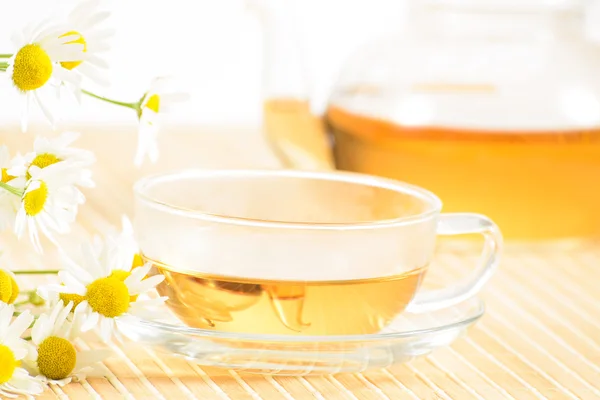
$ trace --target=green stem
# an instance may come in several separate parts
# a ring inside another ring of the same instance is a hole
[[[0,62],[0,69],[4,71],[6,71],[8,68],[9,64],[6,62]]]
[[[58,270],[17,270],[15,271],[11,271],[15,274],[18,275],[27,275],[46,274],[56,274],[60,271]]]
[[[0,54],[0,58],[10,58],[14,55],[12,54]]]
[[[2,188],[13,194],[18,196],[21,197],[23,196],[23,192],[20,190],[11,186],[6,183],[0,181],[0,188]]]
[[[29,300],[26,300],[22,301],[13,303],[14,306],[16,307],[28,304],[30,303]]]
[[[28,329],[34,328],[32,327],[36,324],[35,323],[39,318],[39,316],[35,315],[33,316],[34,318]],[[31,340],[31,338],[27,339],[29,338],[24,338],[24,340]]]
[[[107,98],[107,97],[100,96],[93,93],[84,89],[82,89],[82,93],[83,93],[89,96],[105,102],[137,110],[139,106],[138,103],[132,103],[124,102]]]

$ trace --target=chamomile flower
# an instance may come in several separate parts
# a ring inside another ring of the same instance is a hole
[[[94,183],[91,178],[91,170],[84,168],[89,166],[95,162],[95,156],[91,151],[70,147],[71,144],[79,137],[79,133],[73,132],[65,132],[58,137],[51,139],[44,137],[39,137],[34,140],[34,151],[23,156],[7,172],[13,175],[30,177],[29,169],[34,166],[42,169],[60,162],[66,162],[70,164],[75,175],[73,175],[74,180],[72,184],[85,187],[93,187]]]
[[[140,267],[131,268],[131,261],[121,262],[122,258],[117,255],[112,247],[104,244],[98,253],[92,244],[86,243],[82,249],[82,258],[80,264],[63,254],[65,269],[58,274],[61,281],[60,285],[50,285],[40,288],[39,293],[43,296],[52,296],[52,292],[57,293],[64,299],[74,298],[79,300],[79,304],[75,310],[76,314],[80,312],[87,316],[81,328],[85,331],[97,326],[100,328],[100,336],[106,341],[113,337],[121,338],[116,321],[122,317],[131,316],[145,317],[152,316],[154,312],[153,308],[163,304],[166,298],[151,298],[146,294],[165,278],[161,275],[146,277],[151,268],[151,263]]]
[[[62,82],[68,82],[79,87],[81,78],[73,72],[56,66],[57,62],[81,60],[84,48],[82,44],[63,45],[77,39],[77,35],[62,35],[65,29],[57,25],[40,24],[36,26],[30,26],[22,32],[13,36],[13,41],[15,48],[14,54],[9,61],[7,72],[16,90],[24,96],[25,104],[22,120],[22,131],[27,130],[27,124],[29,107],[32,101],[36,102],[49,122],[54,126],[55,118],[54,114],[47,102],[43,101],[41,92],[47,89],[52,89],[48,86]]]
[[[22,361],[25,361],[30,354],[35,353],[27,342],[21,338],[22,334],[27,330],[33,321],[33,316],[27,311],[23,312],[13,320],[14,308],[12,305],[0,305],[0,397],[16,397],[21,394],[29,397],[39,394],[43,392],[43,388],[40,382],[34,378],[30,376],[26,370],[20,367]]]
[[[31,166],[28,171],[31,177],[28,181],[21,199],[21,204],[15,220],[15,232],[19,238],[27,231],[32,242],[37,250],[41,253],[42,249],[39,238],[38,229],[54,243],[53,233],[63,234],[69,232],[71,223],[75,220],[79,205],[85,203],[85,197],[73,184],[78,173],[77,168],[65,162],[61,162],[42,168]]]
[[[135,165],[140,166],[143,162],[144,157],[147,155],[152,162],[156,162],[159,154],[157,140],[160,118],[171,108],[174,103],[185,101],[189,98],[188,94],[180,92],[176,92],[170,89],[171,83],[169,78],[161,77],[154,80],[151,85],[149,91],[144,94],[140,103],[139,115],[138,144],[135,159]]]
[[[31,334],[32,341],[37,349],[37,356],[35,360],[28,363],[29,371],[44,383],[56,384],[62,386],[76,380],[84,379],[87,373],[93,371],[96,364],[107,358],[110,352],[106,350],[95,350],[81,351],[74,346],[73,342],[81,333],[80,328],[82,315],[77,313],[71,314],[73,302],[65,306],[61,300],[53,307],[49,313],[43,314],[39,317],[33,326]]]
[[[117,234],[108,234],[103,237],[95,236],[91,243],[93,257],[97,258],[99,263],[111,262],[117,265],[130,265],[129,270],[144,266],[144,262],[139,253],[139,248],[135,240],[132,226],[130,221],[126,216],[122,216],[122,231]],[[61,300],[66,303],[70,302],[74,302],[74,308],[83,301],[86,297],[76,294],[72,294],[62,293],[63,285],[58,288],[54,287],[55,290],[50,290],[46,287],[42,287],[38,289],[38,293],[48,304],[53,305],[57,304]],[[77,270],[77,266],[66,254],[62,254],[65,265],[70,264],[73,270]],[[112,257],[112,261],[108,261],[107,257]],[[125,266],[123,270],[128,270]],[[59,249],[61,253],[64,251]]]
[[[72,71],[79,75],[83,78],[87,78],[100,85],[108,86],[108,81],[103,75],[100,70],[108,68],[108,64],[102,57],[103,53],[110,49],[109,40],[114,34],[114,30],[102,27],[102,23],[110,17],[110,12],[100,10],[101,0],[87,0],[79,3],[69,14],[65,25],[69,30],[60,36],[72,35],[76,37],[64,45],[68,47],[73,44],[83,45],[83,56],[80,60],[74,61],[64,61],[60,62],[60,66],[67,71]],[[80,90],[75,92],[79,97]]]
[[[12,272],[0,269],[0,303],[13,304],[17,298],[20,292],[19,287],[16,281],[15,276]]]

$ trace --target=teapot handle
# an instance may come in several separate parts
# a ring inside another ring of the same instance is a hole
[[[307,80],[291,6],[290,0],[246,0],[249,7],[258,15],[263,35],[263,66],[262,70],[263,110],[263,130],[269,144],[281,167],[294,169],[317,170],[326,170],[335,169],[331,148],[323,121],[311,112]]]

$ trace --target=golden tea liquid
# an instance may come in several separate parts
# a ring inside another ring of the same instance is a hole
[[[505,237],[520,239],[543,239],[592,236],[600,234],[600,187],[597,183],[600,176],[600,128],[595,130],[548,132],[497,132],[431,127],[409,127],[396,125],[387,121],[353,114],[335,106],[327,111],[327,122],[335,139],[335,160],[337,168],[389,177],[424,187],[438,195],[444,204],[443,212],[478,212],[488,216],[498,223]]]
[[[426,268],[419,268],[403,274],[383,278],[333,281],[288,281],[244,279],[198,273],[179,273],[175,267],[149,260],[154,263],[155,271],[164,275],[165,279],[157,288],[160,295],[169,297],[166,304],[186,324],[193,327],[229,332],[300,335],[328,335],[365,334],[377,332],[386,326],[405,309],[419,287]]]

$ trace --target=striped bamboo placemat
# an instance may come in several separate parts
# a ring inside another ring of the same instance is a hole
[[[274,377],[239,374],[233,371],[205,368],[183,360],[164,356],[131,343],[126,346],[110,345],[115,355],[105,363],[106,376],[92,377],[83,382],[50,389],[39,398],[166,399],[461,399],[599,399],[600,393],[600,242],[581,242],[539,245],[509,243],[498,273],[486,288],[483,296],[487,304],[487,313],[465,338],[459,340],[452,346],[406,364],[359,374],[306,377]],[[154,171],[184,167],[226,168],[278,166],[257,134],[207,131],[202,134],[181,129],[162,140],[163,155],[157,164],[138,170],[132,168],[134,134],[132,129],[122,129],[115,133],[107,129],[100,132],[88,132],[79,145],[95,150],[99,162],[95,169],[97,188],[87,192],[88,202],[83,208],[73,233],[75,237],[104,231],[113,225],[118,225],[121,213],[132,214],[131,184],[138,177]],[[443,243],[433,268],[438,276],[446,280],[454,279],[469,271],[477,260],[474,244]],[[51,251],[42,258],[29,255],[5,233],[3,245],[15,250],[4,260],[17,268],[48,268],[54,261]],[[32,136],[15,133],[11,130],[0,134],[13,151],[25,151],[31,146]],[[101,346],[98,336],[93,332],[80,340],[81,347]],[[26,284],[32,287],[49,278],[33,277]]]

